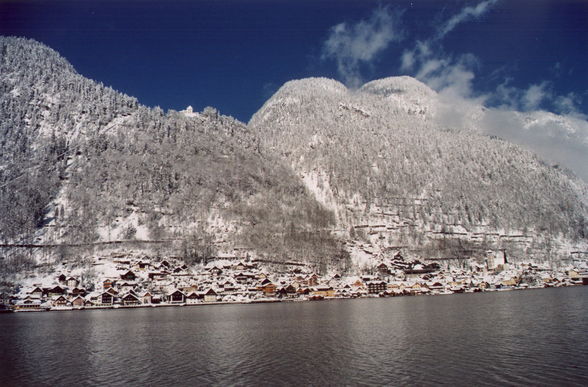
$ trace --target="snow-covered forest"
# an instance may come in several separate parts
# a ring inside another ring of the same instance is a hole
[[[535,155],[501,139],[482,136],[477,131],[448,126],[436,119],[438,107],[434,91],[410,77],[394,78],[371,82],[355,92],[332,80],[310,79],[286,83],[246,125],[209,107],[200,112],[170,111],[142,106],[137,100],[78,74],[67,61],[50,48],[30,40],[0,36],[0,243],[4,245],[57,246],[42,256],[56,260],[92,252],[97,242],[165,242],[169,253],[181,257],[188,263],[200,262],[223,252],[236,251],[277,261],[303,261],[349,269],[366,251],[375,256],[401,245],[420,257],[485,253],[489,249],[509,249],[519,258],[562,259],[576,246],[586,246],[588,233],[586,184],[566,172],[542,162]],[[0,271],[11,272],[39,263],[39,249],[5,248],[0,251]]]

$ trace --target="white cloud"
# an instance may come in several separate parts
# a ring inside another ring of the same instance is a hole
[[[530,86],[524,93],[522,97],[522,103],[524,110],[529,111],[536,110],[544,100],[551,98],[551,92],[547,90],[548,86],[548,82],[545,81],[540,84],[534,84]]]
[[[475,6],[469,6],[464,8],[457,14],[452,17],[445,23],[439,29],[436,38],[440,39],[457,27],[460,24],[466,21],[477,18],[481,16],[487,12],[492,6],[496,4],[498,0],[487,0],[480,3]]]
[[[497,136],[509,141],[523,146],[533,151],[546,161],[562,166],[572,171],[579,177],[588,183],[588,121],[568,115],[559,115],[542,111],[523,113],[501,109],[488,109],[479,123],[484,134]]]
[[[413,75],[438,92],[438,102],[436,120],[442,126],[464,129],[474,128],[487,135],[494,135],[523,146],[535,152],[549,162],[559,164],[569,169],[588,182],[588,122],[585,115],[578,114],[577,107],[581,100],[575,92],[562,96],[555,95],[551,81],[542,81],[523,88],[512,86],[513,80],[507,77],[492,93],[479,93],[474,88],[473,82],[479,65],[476,57],[470,54],[452,55],[444,53],[441,39],[461,23],[482,16],[498,1],[488,0],[473,6],[466,7],[442,24],[435,35],[425,41],[417,41],[413,49],[405,51],[400,59],[400,70]],[[540,111],[541,107],[551,103],[561,115]],[[559,63],[554,69],[560,71]],[[496,106],[490,109],[485,105]]]
[[[393,14],[388,7],[375,9],[370,18],[351,25],[344,23],[339,24],[331,28],[330,33],[322,48],[322,59],[335,59],[339,74],[347,85],[353,87],[358,87],[362,82],[360,70],[361,65],[368,64],[375,59],[378,54],[388,47],[391,42],[400,40],[402,35],[398,25],[398,17]]]
[[[579,111],[577,106],[581,104],[582,100],[576,93],[571,92],[566,95],[556,96],[554,100],[554,105],[560,113],[564,114],[568,114],[577,118],[586,120],[588,117],[580,112]]]
[[[503,74],[504,80],[493,92],[481,93],[474,89],[474,82],[479,65],[477,58],[471,54],[447,54],[444,50],[441,40],[461,23],[480,17],[490,10],[497,0],[485,0],[476,5],[466,7],[440,25],[429,39],[417,41],[412,49],[405,50],[400,58],[400,70],[419,79],[438,92],[435,118],[439,125],[459,129],[473,129],[488,135],[495,135],[528,148],[547,161],[564,166],[588,182],[588,123],[586,115],[579,113],[577,107],[581,102],[580,96],[574,93],[555,95],[553,81],[542,81],[523,87],[513,87],[514,80]],[[323,48],[323,58],[335,59],[339,72],[348,85],[357,86],[361,81],[359,66],[371,61],[394,40],[398,40],[400,35],[397,29],[398,22],[386,8],[376,10],[371,18],[352,25],[340,24],[332,28],[331,33]],[[545,106],[553,106],[558,114],[539,110]],[[561,72],[561,64],[557,63],[554,68],[555,73]]]

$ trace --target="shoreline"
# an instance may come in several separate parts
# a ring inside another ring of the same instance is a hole
[[[538,287],[516,288],[509,288],[449,293],[408,294],[386,295],[371,295],[359,297],[325,297],[317,299],[303,298],[277,299],[272,298],[246,301],[223,301],[209,302],[187,303],[175,303],[171,304],[167,303],[155,304],[123,305],[118,304],[114,305],[75,307],[70,306],[64,307],[38,308],[14,308],[14,306],[8,306],[8,308],[0,310],[0,314],[19,313],[52,312],[88,311],[95,310],[143,309],[152,308],[189,307],[196,307],[226,305],[282,303],[329,301],[390,298],[408,297],[429,296],[448,296],[460,294],[489,293],[517,291],[550,289],[586,286],[579,284],[554,287]]]

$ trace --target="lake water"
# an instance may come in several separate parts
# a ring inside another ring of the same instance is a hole
[[[588,385],[588,287],[567,288],[429,297],[412,297],[289,303],[84,311],[78,312],[19,313],[0,315],[0,385],[204,385],[426,385],[437,384],[460,385]]]

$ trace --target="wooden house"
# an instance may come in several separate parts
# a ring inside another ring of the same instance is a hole
[[[65,289],[59,286],[55,286],[55,287],[48,290],[48,295],[49,297],[53,297],[62,295],[66,294],[66,293]]]
[[[194,304],[198,303],[202,301],[204,297],[204,295],[196,292],[197,291],[191,291],[186,297],[186,303],[189,304]]]
[[[107,291],[102,293],[99,299],[101,304],[106,305],[113,305],[114,303],[115,297],[111,292]]]
[[[243,262],[239,262],[237,265],[233,266],[233,270],[240,271],[246,270],[247,267],[246,266]]]
[[[177,289],[175,291],[168,295],[168,299],[169,303],[173,304],[177,304],[184,303],[185,301],[185,294],[181,291]]]
[[[149,279],[153,280],[154,281],[159,281],[166,280],[168,277],[170,273],[166,271],[161,271],[159,272],[150,272],[148,275]]]
[[[113,288],[109,288],[105,291],[107,292],[114,296],[116,296],[120,293],[115,289]]]
[[[382,263],[377,266],[377,268],[378,272],[382,275],[389,275],[390,273],[390,271],[389,266],[384,263]]]
[[[136,266],[137,270],[142,271],[146,271],[150,269],[151,265],[149,262],[139,261]]]
[[[368,293],[371,294],[378,294],[386,291],[387,287],[387,283],[384,281],[371,281],[367,283]]]
[[[73,289],[72,290],[71,292],[72,296],[79,296],[77,295],[85,296],[87,292],[86,293],[86,289],[77,287]]]
[[[139,298],[134,292],[130,292],[130,293],[125,294],[121,299],[122,304],[127,306],[134,305],[140,305],[141,303],[140,299]]]
[[[63,274],[61,274],[58,278],[58,283],[63,284],[61,285],[66,285],[67,281],[67,277]]]
[[[80,309],[84,307],[86,302],[84,298],[82,296],[78,295],[76,297],[71,300],[71,303],[74,308]]]
[[[68,301],[66,297],[62,295],[53,297],[51,302],[52,306],[62,307],[67,305],[68,303]]]
[[[324,298],[331,297],[335,297],[336,293],[336,292],[332,287],[326,286],[319,286],[315,288],[314,288],[312,292],[309,294],[314,297],[320,297]]]
[[[165,268],[165,270],[170,268],[171,267],[170,263],[166,260],[165,260],[161,262],[159,268],[160,266],[160,269],[164,270]]]
[[[114,286],[114,281],[110,279],[105,279],[103,282],[103,289],[105,290]]]
[[[288,285],[282,288],[285,292],[286,294],[290,296],[291,295],[296,295],[297,291],[297,289],[291,284]]]
[[[222,269],[221,269],[216,266],[215,266],[208,270],[211,275],[217,276],[221,275],[223,273]]]
[[[265,296],[272,296],[276,293],[277,289],[277,286],[270,281],[266,279],[262,283],[257,289],[263,292]]]
[[[434,290],[441,290],[445,289],[445,285],[439,282],[435,282],[429,286],[429,289]]]
[[[43,291],[40,287],[36,287],[30,292],[29,293],[30,296],[34,298],[41,298],[43,295]]]
[[[29,297],[27,297],[23,300],[18,301],[14,307],[15,311],[23,310],[24,311],[43,310],[44,308],[41,300],[37,299],[33,299]]]
[[[218,294],[211,288],[209,290],[204,293],[204,301],[207,302],[216,302]]]
[[[306,295],[310,294],[310,289],[306,287],[299,287],[297,290],[297,294],[302,295]]]

